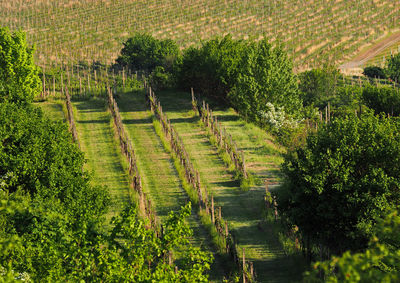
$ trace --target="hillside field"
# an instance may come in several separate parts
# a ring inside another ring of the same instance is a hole
[[[0,1],[0,25],[26,31],[29,42],[36,45],[37,62],[42,66],[83,61],[89,62],[98,61],[110,64],[117,57],[122,47],[122,42],[137,32],[147,32],[158,38],[170,38],[176,40],[181,47],[197,44],[202,40],[231,33],[234,38],[252,38],[259,39],[265,37],[273,41],[277,40],[284,43],[288,52],[292,57],[297,69],[308,68],[326,63],[339,64],[351,59],[360,49],[385,36],[398,27],[400,16],[400,7],[393,0],[343,1],[321,0],[260,1],[256,0],[200,1],[187,0],[179,1],[166,0],[160,1],[85,0],[77,1],[70,0],[52,1],[35,0],[27,1]]]

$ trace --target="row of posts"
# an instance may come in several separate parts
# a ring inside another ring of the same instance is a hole
[[[66,105],[67,111],[67,117],[69,125],[69,129],[72,135],[73,139],[74,142],[80,147],[79,143],[78,138],[76,127],[74,119],[73,111],[71,102],[71,98],[69,94],[68,89],[66,86],[65,88]]]
[[[207,103],[203,100],[201,108],[197,99],[194,94],[193,88],[191,89],[192,101],[192,107],[196,114],[197,112],[202,120],[203,124],[210,129],[216,140],[218,147],[226,152],[230,157],[235,166],[236,169],[244,179],[248,179],[248,174],[246,168],[245,160],[244,156],[243,151],[239,151],[237,146],[231,135],[227,133],[225,128],[221,127],[216,116],[214,116],[212,111]]]
[[[108,105],[114,122],[115,128],[120,144],[121,150],[123,154],[126,158],[128,162],[129,168],[129,175],[133,189],[138,193],[139,197],[140,209],[150,221],[151,227],[155,228],[157,227],[156,220],[156,215],[154,210],[152,207],[151,201],[143,191],[141,178],[137,167],[137,163],[133,147],[131,142],[128,136],[125,131],[119,111],[119,109],[113,95],[111,88],[107,88],[108,98]]]
[[[228,222],[222,219],[222,207],[215,207],[214,197],[209,194],[206,187],[201,185],[199,172],[194,167],[191,161],[182,141],[174,128],[162,109],[161,104],[150,87],[145,84],[145,94],[146,100],[149,105],[152,112],[161,124],[164,134],[169,141],[172,149],[177,157],[179,158],[181,164],[185,171],[185,177],[187,181],[197,193],[200,212],[204,210],[208,214],[220,238],[224,239],[225,245],[225,251],[232,259],[242,271],[243,278],[243,282],[250,282],[254,281],[255,275],[253,263],[245,260],[245,252],[243,248],[241,259],[237,246],[237,242],[234,236],[228,229]]]

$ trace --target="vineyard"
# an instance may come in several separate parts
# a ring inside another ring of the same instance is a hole
[[[396,30],[400,16],[400,8],[392,1],[383,0],[375,1],[334,1],[329,0],[299,1],[210,1],[104,1],[49,1],[37,0],[27,1],[0,1],[0,25],[26,31],[29,42],[36,45],[37,64],[47,67],[81,61],[89,63],[97,61],[109,64],[117,57],[124,41],[135,33],[140,32],[150,33],[157,38],[172,38],[181,46],[185,47],[213,37],[231,33],[235,39],[253,38],[258,39],[265,37],[273,41],[277,39],[285,44],[285,48],[293,59],[297,69],[306,69],[328,63],[335,64],[342,63],[352,58],[362,48]]]
[[[312,0],[244,1],[156,1],[62,0],[0,1],[0,210],[0,277],[8,281],[91,282],[302,282],[349,281],[396,282],[400,277],[399,234],[400,142],[400,60],[399,5],[389,0],[353,1]]]

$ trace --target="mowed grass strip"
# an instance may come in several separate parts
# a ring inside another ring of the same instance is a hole
[[[116,98],[125,128],[131,140],[135,152],[144,190],[149,195],[158,217],[160,217],[161,221],[165,220],[169,212],[179,210],[189,199],[184,190],[170,155],[165,149],[159,137],[156,133],[153,125],[152,114],[147,108],[144,97],[143,90],[121,94]],[[194,209],[192,209],[192,215],[189,217],[188,222],[194,233],[192,241],[195,246],[203,246],[203,248],[213,252],[211,241],[209,236],[202,225]],[[224,268],[218,257],[214,252],[215,260],[211,272],[211,280],[217,282],[221,282],[224,274]]]
[[[50,97],[50,99],[43,101],[36,102],[33,104],[39,107],[43,110],[43,111],[51,120],[56,121],[66,121],[65,113],[64,111],[66,107],[65,105],[65,101],[58,99],[51,99]]]
[[[301,264],[295,264],[297,259],[286,256],[277,236],[273,232],[273,227],[263,222],[263,213],[265,189],[263,185],[255,186],[246,191],[242,191],[239,187],[239,183],[235,180],[218,154],[218,150],[210,142],[203,128],[199,123],[199,118],[193,116],[190,101],[190,95],[172,92],[158,92],[157,95],[165,112],[173,125],[178,132],[195,167],[199,170],[202,182],[214,196],[217,206],[222,206],[222,216],[230,223],[230,229],[236,237],[240,247],[245,249],[247,258],[254,262],[258,281],[263,282],[292,282],[301,279]],[[267,140],[266,145],[260,144],[261,138],[251,138],[260,132],[253,132],[251,127],[244,131],[245,125],[233,122],[240,120],[234,119],[225,119],[232,132],[233,138],[241,136],[237,144],[245,150],[245,155],[249,162],[263,164],[263,159],[259,156],[266,155],[265,159],[274,164],[271,168],[275,169],[279,160],[278,148],[274,146],[270,150]],[[257,153],[261,145],[265,152]],[[268,158],[268,150],[272,151],[272,156]],[[264,168],[267,172],[270,165],[266,164]],[[250,152],[253,156],[248,158]]]
[[[111,116],[107,110],[105,100],[92,98],[94,99],[73,102],[76,127],[81,148],[85,155],[87,162],[85,166],[87,170],[93,174],[93,185],[98,186],[106,186],[112,198],[112,206],[111,210],[107,216],[108,219],[120,212],[124,206],[130,201],[128,177],[123,165],[123,161],[119,146],[114,136],[112,125]]]

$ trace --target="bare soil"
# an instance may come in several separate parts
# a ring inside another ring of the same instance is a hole
[[[400,41],[400,32],[396,32],[383,40],[375,44],[365,51],[361,53],[351,61],[341,65],[339,68],[342,69],[346,69],[359,68],[371,59],[387,48],[395,44]]]

